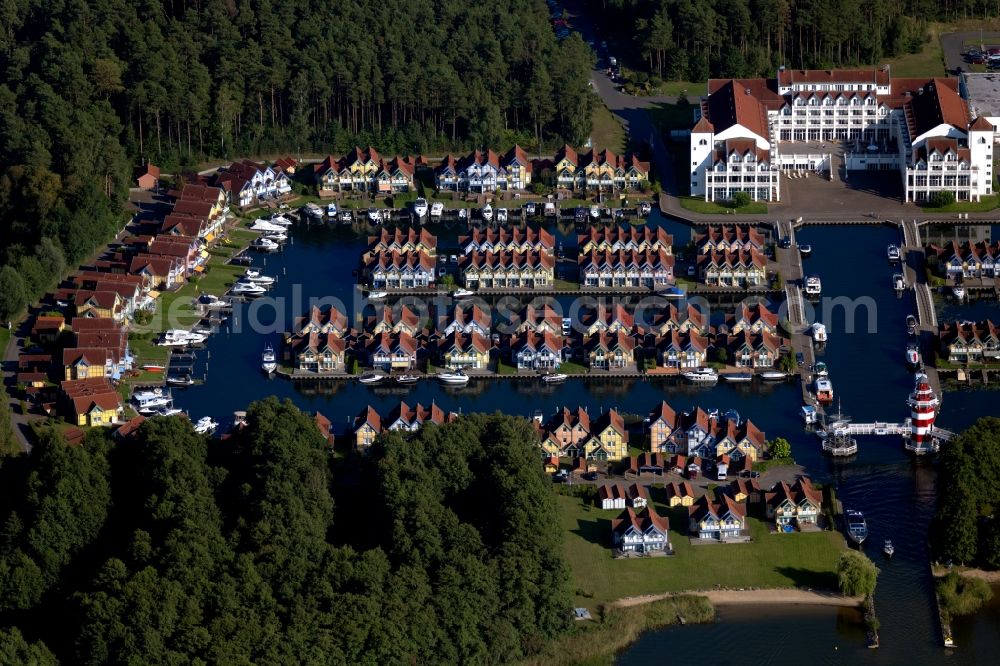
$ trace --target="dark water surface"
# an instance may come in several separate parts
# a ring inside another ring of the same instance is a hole
[[[690,663],[710,658],[713,663],[785,663],[808,656],[823,664],[862,659],[884,663],[957,661],[1000,653],[1000,629],[982,617],[961,625],[960,648],[952,656],[943,651],[934,619],[926,539],[935,499],[934,463],[906,455],[898,438],[860,438],[860,454],[846,463],[822,456],[816,437],[803,431],[798,415],[799,391],[793,383],[757,388],[721,384],[711,388],[691,387],[668,380],[615,379],[603,381],[571,380],[558,387],[544,387],[531,380],[474,380],[466,389],[449,389],[427,380],[412,388],[364,387],[352,381],[300,382],[264,378],[258,367],[265,341],[279,349],[281,334],[313,295],[340,298],[353,318],[357,316],[352,275],[365,240],[339,232],[298,230],[285,253],[266,256],[266,273],[280,277],[274,295],[301,302],[302,307],[287,305],[282,313],[262,307],[261,322],[274,325],[272,333],[232,332],[228,326],[210,340],[196,371],[207,376],[206,384],[175,392],[176,402],[195,419],[206,414],[225,421],[252,401],[272,394],[291,399],[304,410],[324,412],[340,431],[369,403],[384,411],[402,400],[427,404],[433,400],[445,409],[457,411],[499,411],[528,416],[539,410],[548,413],[561,406],[586,406],[592,414],[611,407],[641,415],[665,398],[678,410],[697,405],[737,410],[765,430],[768,437],[786,436],[792,444],[796,460],[807,467],[815,481],[836,483],[843,503],[866,512],[871,534],[866,548],[882,569],[876,597],[883,647],[876,651],[865,650],[863,630],[857,612],[831,609],[721,609],[718,623],[673,629],[646,635],[619,658],[621,664]],[[888,227],[810,227],[798,233],[799,242],[812,244],[813,256],[806,260],[806,272],[822,276],[824,296],[847,297],[848,307],[818,308],[817,317],[826,323],[830,338],[823,355],[844,412],[860,421],[905,419],[912,376],[904,366],[905,316],[916,311],[912,295],[897,298],[891,289],[885,246],[900,239],[897,231]],[[1000,413],[995,392],[969,391],[945,395],[939,425],[956,431],[968,425],[979,415]],[[667,226],[677,239],[688,240],[690,229],[654,214],[650,222]],[[892,538],[897,552],[891,563],[881,558],[882,539]],[[576,244],[571,225],[556,228],[557,239],[569,246]],[[997,304],[979,303],[975,315],[1000,317]],[[244,328],[250,313],[245,305],[236,312],[233,323]],[[457,232],[442,231],[440,243],[447,245]],[[853,325],[847,311],[857,304]]]

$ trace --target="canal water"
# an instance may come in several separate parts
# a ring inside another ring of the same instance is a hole
[[[818,482],[834,482],[845,505],[865,511],[871,532],[866,548],[882,570],[876,597],[883,647],[865,657],[883,663],[933,663],[945,657],[934,621],[926,539],[935,499],[933,463],[908,456],[897,438],[860,438],[860,454],[848,461],[834,461],[821,453],[816,437],[803,431],[798,415],[799,395],[796,385],[693,387],[664,379],[570,380],[558,387],[545,387],[532,380],[475,380],[457,391],[426,380],[411,388],[362,386],[352,381],[303,382],[264,377],[258,367],[265,342],[280,348],[281,334],[314,297],[335,297],[354,318],[358,312],[352,274],[366,241],[347,232],[297,229],[292,243],[280,254],[256,257],[255,264],[280,279],[272,294],[285,306],[242,305],[200,353],[197,372],[206,382],[174,393],[176,404],[196,419],[206,414],[224,422],[254,400],[273,395],[290,399],[304,410],[323,412],[340,432],[369,404],[384,412],[403,400],[411,404],[435,402],[445,409],[460,412],[497,410],[526,416],[581,405],[596,413],[614,407],[628,413],[643,414],[666,398],[677,410],[696,406],[734,409],[766,431],[767,437],[784,436],[792,443],[794,456]],[[905,366],[906,315],[916,312],[912,294],[897,299],[891,288],[892,267],[886,261],[885,246],[900,239],[897,230],[887,227],[808,227],[797,233],[798,242],[812,244],[813,255],[805,261],[805,271],[822,276],[824,296],[840,298],[834,305],[819,306],[814,316],[828,326],[829,340],[820,358],[827,362],[842,411],[860,421],[900,421],[909,415],[906,399],[914,381]],[[619,658],[622,664],[640,664],[668,657],[683,664],[711,654],[714,662],[779,663],[807,654],[836,664],[861,655],[865,637],[856,611],[789,608],[765,610],[721,609],[718,624],[661,631],[645,636]],[[998,414],[995,392],[969,391],[945,395],[939,425],[956,431],[968,425],[980,414]],[[649,223],[666,226],[678,241],[690,239],[691,229],[653,213]],[[977,623],[971,624],[968,633],[1000,650],[1000,640]],[[560,243],[576,245],[572,225],[554,228]],[[883,560],[880,547],[884,538],[893,539],[897,554],[891,562]],[[253,314],[270,332],[258,333],[246,326]],[[983,305],[981,315],[1000,319],[996,303]],[[446,246],[458,231],[436,230]]]

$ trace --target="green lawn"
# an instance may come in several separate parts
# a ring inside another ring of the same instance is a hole
[[[512,376],[517,374],[517,368],[506,364],[502,361],[498,361],[496,369],[496,374],[500,376]]]
[[[569,361],[565,361],[559,365],[558,372],[565,374],[585,374],[589,369],[585,366]]]
[[[990,195],[988,196],[983,196],[979,202],[956,202],[947,206],[941,207],[922,206],[923,210],[929,213],[940,212],[944,213],[949,212],[988,212],[1000,207],[1000,195]]]
[[[662,133],[667,133],[672,129],[689,129],[695,124],[694,115],[695,106],[691,104],[655,104],[646,109],[652,121]]]
[[[931,39],[924,43],[923,47],[919,53],[901,55],[886,61],[893,76],[903,77],[942,76],[944,71],[943,51],[937,29],[931,29]]]
[[[5,321],[1,327],[0,325],[0,354],[6,349],[7,345],[11,337],[11,331],[6,328],[6,323]]]
[[[598,149],[607,149],[617,154],[624,154],[626,147],[626,134],[622,124],[617,117],[602,103],[598,102],[594,106],[592,117],[592,127],[591,136],[592,144]]]
[[[693,212],[705,214],[726,214],[728,213],[739,214],[762,215],[768,212],[767,204],[763,202],[752,202],[744,207],[734,208],[722,205],[716,202],[707,202],[699,197],[685,196],[680,196],[679,200],[682,207]]]
[[[580,286],[578,282],[563,280],[564,279],[555,278],[553,282],[554,288],[560,290],[579,290]]]
[[[838,558],[845,545],[843,537],[836,532],[769,534],[766,524],[756,519],[748,519],[753,541],[748,544],[727,544],[692,546],[686,535],[686,509],[670,510],[658,505],[658,513],[670,516],[672,544],[676,554],[668,558],[642,558],[613,560],[609,543],[611,521],[619,512],[601,510],[575,497],[557,496],[564,537],[565,556],[571,568],[577,604],[591,607],[626,596],[689,590],[705,590],[717,587],[759,587],[774,588],[803,586],[822,589],[836,589],[835,569]]]

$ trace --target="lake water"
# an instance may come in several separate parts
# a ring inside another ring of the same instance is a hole
[[[302,410],[321,411],[342,431],[368,403],[384,412],[402,400],[427,404],[434,401],[449,411],[499,411],[528,416],[539,410],[547,414],[561,406],[585,406],[594,414],[611,407],[642,415],[665,398],[678,410],[697,405],[737,410],[772,436],[786,436],[793,445],[793,455],[817,481],[836,483],[843,503],[866,512],[870,529],[868,551],[882,569],[876,598],[883,646],[879,651],[865,651],[863,630],[855,612],[829,609],[721,609],[719,623],[666,630],[645,636],[619,658],[622,664],[659,663],[665,658],[682,663],[710,657],[715,663],[781,663],[806,655],[833,664],[861,657],[883,663],[934,663],[946,657],[934,619],[926,539],[935,499],[935,474],[932,462],[907,456],[896,438],[860,438],[860,454],[850,461],[835,461],[821,454],[816,437],[803,431],[798,415],[799,391],[792,383],[752,389],[723,384],[710,388],[692,387],[669,380],[616,379],[603,381],[572,379],[557,387],[544,387],[531,380],[476,380],[456,391],[425,380],[410,389],[365,387],[351,381],[296,382],[264,377],[259,369],[260,354],[266,341],[280,348],[281,334],[304,309],[309,297],[332,296],[344,303],[346,311],[356,316],[353,274],[365,241],[347,233],[318,230],[296,230],[293,243],[281,254],[258,257],[255,262],[280,279],[273,295],[302,303],[277,312],[259,305],[239,307],[230,323],[244,328],[252,307],[259,310],[261,324],[274,324],[272,333],[232,332],[227,324],[200,353],[196,373],[208,378],[204,384],[175,392],[176,404],[196,418],[208,414],[224,422],[252,401],[272,394],[293,400]],[[816,314],[827,326],[830,338],[823,355],[844,411],[860,421],[899,421],[909,415],[906,400],[913,381],[904,364],[905,316],[916,311],[912,294],[898,299],[891,290],[885,247],[900,240],[898,232],[890,227],[809,227],[797,233],[798,241],[812,244],[813,256],[805,260],[806,272],[822,276],[824,296],[846,297],[849,307],[859,303],[853,323],[842,305]],[[999,414],[996,392],[968,391],[945,395],[939,425],[958,431],[981,414]],[[960,644],[983,645],[986,655],[1000,653],[1000,635],[978,620],[964,627]],[[653,213],[650,223],[664,225],[679,239],[688,240],[691,229]],[[997,303],[979,303],[975,315],[1000,319]],[[571,224],[554,229],[560,243],[576,244]],[[897,556],[890,562],[881,558],[882,539],[893,539]],[[456,232],[442,231],[440,243],[447,244]]]

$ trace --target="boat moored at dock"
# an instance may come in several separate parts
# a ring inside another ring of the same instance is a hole
[[[561,373],[552,373],[541,376],[543,383],[550,384],[558,384],[566,381],[568,375]]]
[[[807,298],[814,299],[818,299],[822,293],[822,283],[820,277],[817,275],[808,275],[804,281],[804,292]]]
[[[734,383],[747,383],[752,382],[753,376],[751,373],[726,373],[722,375],[722,379],[727,382]]]
[[[845,519],[848,537],[856,544],[860,546],[868,538],[868,527],[864,515],[861,511],[849,509],[845,511]]]
[[[899,262],[901,258],[901,252],[899,247],[894,244],[890,244],[887,248],[887,257],[890,262]]]
[[[376,372],[362,375],[358,378],[358,382],[364,385],[372,385],[379,384],[387,378],[386,375]]]
[[[828,404],[832,403],[834,396],[833,386],[831,380],[827,377],[819,377],[814,381],[816,400],[822,404]]]
[[[277,364],[276,356],[273,347],[269,344],[267,344],[262,354],[261,368],[265,373],[270,374],[276,370]]]
[[[906,326],[908,335],[913,336],[916,334],[917,320],[915,316],[911,314],[906,316]]]
[[[453,371],[448,371],[436,374],[436,377],[442,384],[452,386],[465,386],[469,381],[469,376],[461,370],[457,370]]]
[[[684,372],[682,376],[688,381],[697,384],[706,384],[715,383],[718,381],[719,375],[715,369],[706,367]]]
[[[904,279],[903,273],[894,273],[892,279],[892,283],[894,291],[898,294],[900,294],[905,291],[906,285]]]
[[[828,338],[827,330],[824,324],[817,322],[811,326],[811,335],[815,344],[825,344]]]

